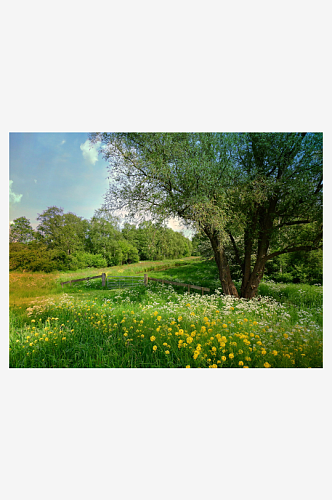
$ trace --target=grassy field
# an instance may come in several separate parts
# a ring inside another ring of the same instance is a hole
[[[98,367],[219,368],[263,368],[322,367],[322,287],[305,285],[284,285],[266,281],[261,284],[258,297],[251,301],[222,296],[215,262],[202,262],[196,258],[190,258],[172,262],[153,262],[115,268],[48,275],[33,273],[10,273],[10,367]],[[185,288],[152,282],[132,289],[103,290],[99,279],[60,287],[59,282],[102,273],[117,275],[145,274],[151,276],[210,288],[211,293],[203,295],[194,291],[189,295]]]

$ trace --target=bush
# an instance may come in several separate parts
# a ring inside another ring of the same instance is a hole
[[[103,267],[107,267],[107,260],[100,254],[93,254],[85,252],[76,252],[69,256],[69,269],[72,270],[83,269],[89,267],[96,267],[98,268]]]
[[[291,273],[287,273],[287,272],[285,273],[277,273],[273,274],[272,278],[275,282],[280,283],[292,283],[293,281],[293,277]]]

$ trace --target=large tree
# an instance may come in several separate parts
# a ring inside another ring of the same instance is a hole
[[[224,294],[240,296],[232,280],[228,261],[230,245],[241,273],[242,281],[240,295],[247,298],[255,297],[267,261],[283,254],[300,251],[310,251],[321,247],[322,237],[322,133],[242,133],[236,134],[204,133],[96,133],[89,136],[92,143],[100,141],[101,147],[100,151],[109,164],[111,180],[108,201],[110,209],[128,209],[133,215],[142,212],[147,212],[154,217],[164,220],[170,217],[177,217],[187,224],[192,224],[208,237],[215,257]]]

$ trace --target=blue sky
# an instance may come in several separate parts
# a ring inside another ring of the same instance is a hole
[[[93,216],[94,211],[102,205],[104,195],[108,189],[107,172],[107,163],[98,155],[96,147],[90,149],[88,138],[88,133],[9,133],[9,176],[10,184],[9,205],[10,211],[9,216],[11,221],[21,216],[27,217],[34,228],[38,223],[36,216],[52,205],[63,208],[65,213],[72,212],[79,216],[89,219]]]
[[[92,148],[88,140],[88,133],[30,133],[9,133],[9,220],[12,221],[19,217],[24,216],[29,219],[33,228],[38,225],[37,216],[49,207],[56,206],[63,209],[65,213],[72,212],[81,217],[89,220],[93,215],[95,210],[102,206],[108,187],[107,172],[107,164],[98,153],[96,144]],[[175,231],[184,229],[173,219],[169,224]],[[190,233],[185,229],[184,233],[189,237]]]

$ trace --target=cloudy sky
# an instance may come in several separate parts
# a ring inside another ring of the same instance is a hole
[[[63,208],[64,212],[72,212],[87,219],[91,218],[95,210],[101,207],[108,187],[107,172],[107,164],[98,153],[96,144],[92,148],[88,140],[88,133],[34,133],[9,133],[9,220],[12,221],[17,218],[23,216],[27,217],[34,228],[38,225],[37,216],[49,207],[55,206]],[[183,229],[173,220],[170,225],[173,229],[178,230]]]

